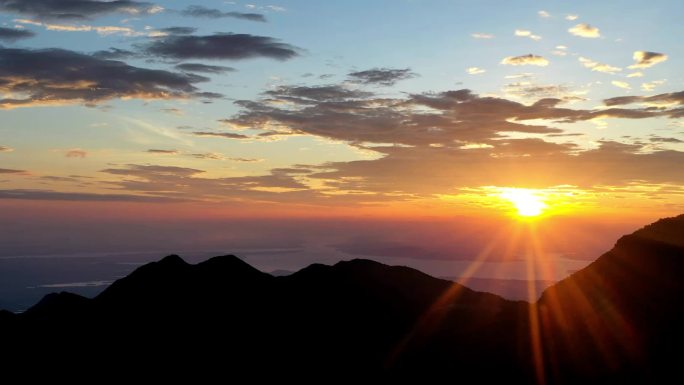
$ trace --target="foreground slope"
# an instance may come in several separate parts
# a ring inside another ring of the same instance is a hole
[[[343,261],[333,266],[313,265],[289,276],[275,277],[258,271],[234,256],[217,257],[193,266],[174,255],[141,267],[91,300],[68,293],[52,294],[23,314],[0,313],[0,336],[5,342],[3,352],[13,352],[4,362],[18,361],[28,356],[44,365],[61,365],[65,361],[109,371],[141,371],[170,378],[187,373],[210,375],[232,374],[306,376],[324,372],[328,379],[341,376],[440,377],[468,382],[543,383],[657,383],[666,378],[680,376],[677,364],[682,360],[682,317],[684,265],[684,216],[659,221],[619,240],[614,248],[587,267],[546,290],[537,304],[509,301],[489,293],[476,292],[449,281],[437,279],[406,267],[393,267],[366,260]],[[56,346],[69,352],[65,355],[35,356],[34,351],[54,351]]]

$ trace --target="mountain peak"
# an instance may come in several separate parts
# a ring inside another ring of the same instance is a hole
[[[158,263],[164,265],[187,265],[189,264],[178,255],[174,254],[171,254],[161,259]]]

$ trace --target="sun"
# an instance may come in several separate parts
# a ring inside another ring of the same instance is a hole
[[[513,204],[517,211],[517,214],[522,217],[535,217],[541,215],[548,206],[544,201],[540,194],[533,190],[521,188],[507,188],[501,190],[500,197],[508,201]]]

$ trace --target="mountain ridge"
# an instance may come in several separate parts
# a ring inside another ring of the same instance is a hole
[[[684,284],[684,215],[657,221],[619,239],[613,248],[583,269],[546,289],[536,303],[507,300],[491,293],[478,292],[451,281],[435,278],[407,266],[390,266],[360,258],[331,265],[314,264],[290,275],[277,277],[259,271],[237,257],[227,254],[192,266],[175,254],[141,267],[91,300],[65,292],[48,296],[23,314],[0,313],[0,334],[9,350],[27,353],[38,347],[69,346],[75,357],[104,370],[113,369],[108,360],[100,361],[83,353],[103,347],[127,353],[116,362],[133,366],[152,355],[175,365],[161,374],[202,371],[215,374],[226,365],[235,373],[254,373],[264,369],[275,373],[361,375],[400,379],[453,375],[462,380],[555,384],[656,383],[678,375],[679,350],[684,344],[683,323]],[[207,343],[222,347],[217,357],[202,348]]]

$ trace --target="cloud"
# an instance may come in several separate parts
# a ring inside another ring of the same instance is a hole
[[[468,74],[473,75],[481,74],[486,72],[486,70],[478,67],[469,67],[466,71]]]
[[[647,68],[659,63],[666,61],[668,58],[667,54],[645,51],[634,51],[633,58],[636,63],[627,68],[634,69]]]
[[[0,47],[0,91],[6,94],[5,98],[0,100],[0,108],[8,108],[37,105],[71,104],[75,103],[96,104],[104,100],[119,98],[157,99],[184,98],[208,96],[198,92],[194,84],[209,80],[197,75],[177,73],[161,70],[138,68],[119,61],[108,60],[63,49],[12,49]]]
[[[472,32],[471,37],[478,39],[493,39],[495,36],[493,34],[483,33],[473,33]]]
[[[548,60],[540,56],[531,54],[519,56],[514,57],[510,56],[505,58],[501,61],[501,64],[512,65],[516,66],[523,65],[548,66],[549,62]]]
[[[149,153],[167,155],[176,155],[180,153],[178,150],[173,149],[169,150],[163,149],[149,149],[145,152]]]
[[[637,71],[638,72],[629,73],[631,74],[626,75],[627,78],[642,77],[645,75],[641,72]]]
[[[300,49],[289,44],[283,43],[273,38],[246,34],[219,33],[211,35],[198,36],[190,35],[173,35],[156,38],[141,47],[146,54],[172,59],[221,59],[238,60],[259,57],[265,57],[280,60],[287,60],[298,56]]]
[[[192,34],[197,31],[197,28],[193,27],[187,27],[175,26],[173,27],[169,27],[158,29],[160,32],[172,35],[188,35]]]
[[[642,90],[647,91],[652,91],[657,87],[666,83],[666,80],[654,80],[656,81],[642,83],[641,86]]]
[[[523,37],[527,37],[533,40],[537,41],[542,39],[542,37],[534,34],[532,34],[532,32],[528,30],[523,30],[517,29],[513,32],[515,36]]]
[[[87,151],[80,149],[73,149],[66,151],[65,156],[65,157],[70,158],[82,158],[80,159],[86,158],[87,154],[88,154]]]
[[[538,10],[538,15],[543,18],[549,18],[552,16],[548,12],[544,10],[540,10],[539,12]]]
[[[230,139],[250,139],[250,137],[246,135],[234,133],[224,132],[215,132],[199,131],[195,131],[197,132],[193,132],[193,135],[205,137],[218,137]]]
[[[89,193],[67,192],[59,192],[51,190],[21,189],[11,189],[7,190],[0,190],[0,199],[42,200],[71,201],[90,201],[99,202],[103,201],[128,202],[178,202],[183,200],[170,197],[147,195],[121,194],[99,194]]]
[[[659,143],[684,143],[684,140],[678,139],[679,138],[667,137],[663,137],[655,136],[648,139],[652,142]]]
[[[579,57],[578,60],[584,67],[589,68],[594,71],[612,74],[622,71],[622,68],[612,66],[607,64],[596,62],[588,58],[584,57]]]
[[[671,105],[676,107],[680,106],[684,106],[684,91],[660,94],[652,96],[626,96],[610,98],[603,101],[606,106],[628,105],[636,103],[653,104]],[[664,113],[677,113],[680,111],[676,110],[669,111],[665,110]]]
[[[569,21],[573,21],[578,19],[579,17],[578,15],[574,14],[569,14],[565,16],[565,19]]]
[[[14,149],[8,146],[0,146],[0,152],[13,152],[14,150]]]
[[[11,28],[0,27],[0,41],[12,43],[18,40],[30,38],[35,36],[34,32],[28,30]]]
[[[7,169],[0,168],[0,174],[25,174],[26,172],[25,170]]]
[[[600,33],[599,28],[589,25],[590,24],[581,23],[567,30],[573,35],[579,37],[590,38],[600,38]]]
[[[96,0],[65,0],[61,1],[49,0],[0,0],[0,10],[12,13],[23,14],[38,17],[42,19],[85,19],[112,13],[124,13],[132,15],[151,14],[157,13],[163,11],[162,7],[147,2],[143,2],[126,0],[102,1]]]
[[[192,72],[208,73],[213,74],[223,74],[223,73],[236,71],[235,68],[225,66],[221,66],[209,65],[198,63],[183,63],[175,66],[175,68],[181,70],[181,71]]]
[[[120,60],[139,57],[141,55],[135,52],[123,49],[115,48],[111,48],[108,50],[102,50],[92,53],[92,56],[99,59],[112,60]]]
[[[225,160],[226,158],[222,154],[210,152],[208,153],[196,153],[188,154],[188,157],[189,156],[200,159],[219,160]]]
[[[260,162],[264,161],[264,159],[258,158],[248,158],[234,157],[230,157],[232,158],[227,158],[228,160],[236,162],[251,163]],[[302,172],[302,170],[297,170],[300,172]]]
[[[128,193],[135,193],[179,200],[203,200],[224,201],[233,200],[241,202],[252,200],[264,202],[269,201],[281,201],[303,202],[320,199],[319,195],[297,180],[287,171],[275,169],[265,175],[218,178],[209,178],[203,177],[204,171],[192,168],[168,166],[131,164],[117,168],[110,168],[101,171],[105,173],[122,177],[119,181],[107,181],[108,184]]]
[[[227,12],[219,10],[197,5],[192,5],[180,12],[184,16],[203,18],[219,19],[220,18],[233,18],[261,22],[265,22],[267,21],[264,15],[256,13]]]
[[[351,89],[338,85],[325,85],[323,86],[281,86],[272,90],[266,91],[265,94],[279,101],[286,101],[298,104],[309,104],[315,102],[327,101],[331,102],[338,101],[342,101],[350,99],[360,99],[372,96],[372,93],[365,91]]]
[[[380,68],[374,68],[372,69],[349,73],[348,77],[353,81],[359,82],[363,84],[370,84],[386,86],[391,86],[397,83],[398,81],[412,78],[418,76],[408,68],[402,69]]]
[[[610,82],[612,83],[611,84],[619,88],[630,90],[631,88],[630,84],[626,82],[622,81],[614,80]]]

